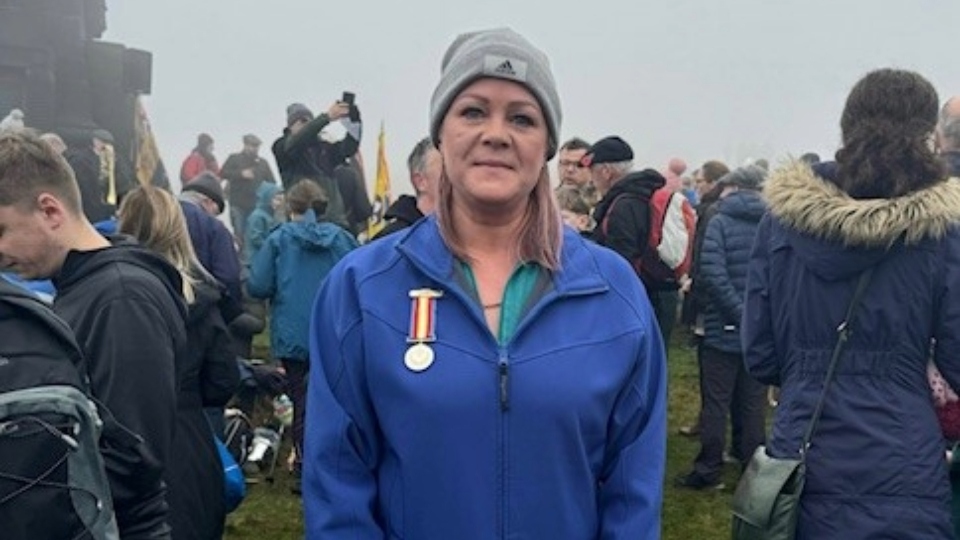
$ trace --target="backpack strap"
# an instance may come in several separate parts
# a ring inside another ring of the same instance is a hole
[[[89,374],[84,356],[70,326],[53,312],[49,307],[38,299],[0,278],[0,302],[8,305],[19,314],[30,317],[39,322],[51,331],[69,353],[70,358],[78,373],[83,393],[96,404],[100,418],[103,423],[103,437],[114,441],[117,446],[130,448],[142,443],[143,439],[116,419],[108,407],[97,399],[91,391]]]
[[[76,352],[74,362],[81,368],[82,358],[80,354],[81,349],[75,339],[73,331],[65,321],[55,315],[51,309],[39,299],[22,291],[16,286],[0,278],[0,301],[12,306],[17,311],[33,317],[51,330],[59,340],[71,350]]]
[[[611,202],[599,225],[605,238],[608,233],[608,222],[610,217],[617,202],[634,194],[638,200],[647,204],[650,205],[650,200],[635,194],[624,192],[616,196]]]
[[[605,240],[608,234],[608,226],[609,218],[617,202],[622,198],[624,194],[620,194],[615,197],[607,208],[603,218],[599,224]]]

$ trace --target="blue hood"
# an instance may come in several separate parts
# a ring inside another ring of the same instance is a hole
[[[272,202],[273,197],[282,190],[279,186],[274,183],[262,181],[256,192],[257,202],[257,208],[264,210],[271,214],[273,213]]]
[[[303,221],[290,222],[281,226],[282,234],[287,235],[304,249],[309,251],[330,249],[344,230],[340,227],[328,222],[317,222],[315,212],[310,209],[303,217]]]

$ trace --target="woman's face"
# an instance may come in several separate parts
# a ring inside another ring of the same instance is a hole
[[[548,131],[545,117],[535,97],[521,84],[500,79],[486,78],[477,81],[468,86],[455,98],[445,116],[440,128],[440,148],[447,176],[452,185],[454,197],[471,206],[498,207],[525,204],[536,184],[545,165],[548,141]]]

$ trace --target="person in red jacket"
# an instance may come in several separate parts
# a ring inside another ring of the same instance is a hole
[[[220,168],[217,160],[213,153],[214,145],[214,140],[209,134],[201,133],[198,137],[197,145],[183,162],[180,173],[180,179],[183,184],[187,184],[203,172],[208,171],[219,177],[220,175]]]

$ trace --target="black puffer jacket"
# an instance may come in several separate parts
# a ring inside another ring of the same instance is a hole
[[[92,394],[105,404],[122,425],[142,437],[143,443],[134,449],[103,446],[102,451],[113,496],[119,529],[123,540],[165,538],[168,512],[162,473],[169,457],[175,429],[176,399],[175,360],[186,345],[185,309],[180,292],[181,279],[175,269],[159,256],[121,237],[114,237],[112,247],[84,252],[70,251],[54,283],[58,291],[53,308],[72,328],[87,360]]]

